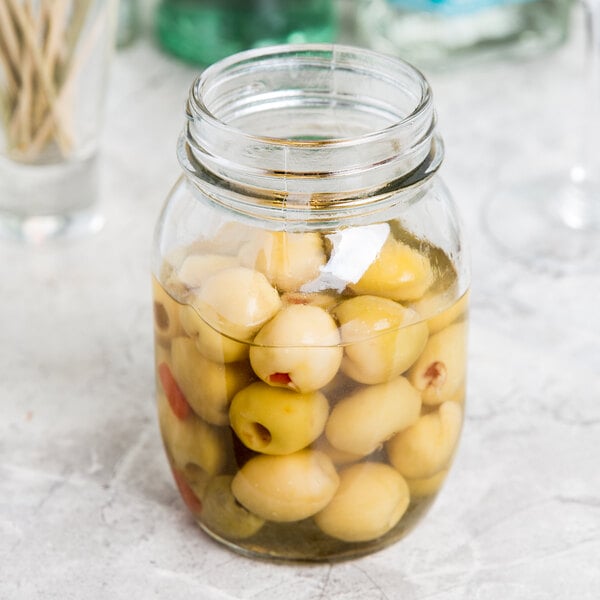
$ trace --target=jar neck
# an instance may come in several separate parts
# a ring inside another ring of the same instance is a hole
[[[252,207],[313,213],[365,206],[420,186],[440,167],[444,149],[435,129],[436,120],[429,85],[418,71],[401,60],[362,49],[332,45],[299,45],[260,49],[235,55],[208,68],[192,86],[187,106],[187,122],[178,146],[179,160],[187,175],[201,190],[223,202],[241,203],[251,212]]]

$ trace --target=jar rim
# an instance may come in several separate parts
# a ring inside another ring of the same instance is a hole
[[[363,48],[336,44],[289,44],[253,49],[232,55],[208,67],[192,84],[186,111],[187,121],[178,146],[179,161],[189,178],[206,193],[231,199],[233,191],[253,203],[279,208],[284,204],[300,209],[343,207],[356,202],[360,203],[420,184],[438,170],[443,157],[443,145],[437,131],[431,88],[419,70],[402,59]]]
[[[214,127],[236,132],[238,136],[277,144],[308,148],[327,146],[333,147],[354,144],[363,140],[370,140],[381,135],[388,135],[395,129],[403,128],[411,124],[431,108],[432,92],[428,81],[419,69],[401,58],[367,49],[348,45],[320,43],[321,44],[283,44],[252,49],[233,54],[207,67],[193,82],[190,92],[188,113],[190,118],[196,118],[200,116],[208,121]],[[268,59],[272,60],[276,57],[289,58],[311,57],[325,59],[329,56],[334,58],[332,62],[335,68],[335,58],[344,54],[366,58],[375,61],[382,67],[399,69],[414,77],[421,89],[420,99],[411,112],[394,123],[361,135],[319,140],[301,140],[282,137],[253,134],[235,126],[224,122],[205,104],[203,93],[213,80],[234,68],[254,61]]]

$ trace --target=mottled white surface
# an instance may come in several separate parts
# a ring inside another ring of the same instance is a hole
[[[575,145],[580,47],[576,41],[554,54],[524,65],[492,64],[431,76],[448,155],[442,171],[460,206],[472,248],[473,281],[469,395],[466,425],[455,467],[428,519],[401,543],[375,555],[343,563],[317,566],[274,564],[243,558],[213,543],[193,525],[174,489],[161,446],[154,412],[149,264],[152,229],[164,198],[178,174],[174,146],[183,121],[183,104],[195,71],[159,54],[147,39],[118,54],[113,73],[103,151],[103,211],[108,223],[98,235],[80,241],[38,248],[0,242],[0,599],[7,599],[252,599],[419,600],[423,599],[522,600],[562,599],[597,600],[600,591],[600,267],[590,274],[553,273],[519,266],[496,249],[481,226],[481,209],[490,193],[511,174],[542,168],[568,168]]]

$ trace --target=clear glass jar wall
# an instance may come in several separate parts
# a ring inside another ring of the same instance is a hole
[[[317,45],[268,48],[234,56],[207,69],[191,88],[185,129],[177,149],[184,173],[168,198],[156,228],[153,264],[154,313],[158,415],[166,453],[180,494],[201,527],[214,538],[243,553],[282,559],[323,560],[346,558],[375,551],[401,538],[425,515],[448,473],[459,440],[464,414],[469,275],[464,242],[452,200],[436,173],[443,155],[428,84],[414,68],[394,58],[355,48]]]

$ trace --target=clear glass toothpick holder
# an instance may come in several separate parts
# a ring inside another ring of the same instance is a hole
[[[50,239],[76,236],[99,229],[104,221],[98,211],[99,194],[97,158],[107,90],[108,71],[115,41],[117,0],[0,0],[0,235],[39,244]]]

